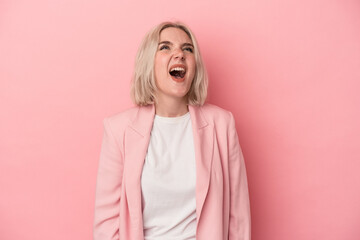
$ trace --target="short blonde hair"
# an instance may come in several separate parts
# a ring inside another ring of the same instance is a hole
[[[194,51],[196,66],[195,74],[191,86],[187,95],[188,104],[197,105],[203,105],[207,97],[208,79],[206,69],[201,56],[198,44],[194,35],[190,29],[184,24],[180,22],[162,22],[147,33],[144,38],[139,48],[136,56],[134,73],[131,85],[131,97],[134,103],[139,106],[142,106],[154,103],[156,100],[156,95],[157,89],[155,81],[154,66],[155,55],[157,51],[161,31],[170,27],[178,28],[184,31],[192,41],[194,47]]]

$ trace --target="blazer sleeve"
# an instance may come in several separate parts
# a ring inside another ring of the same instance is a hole
[[[230,208],[229,231],[229,240],[251,240],[251,225],[250,208],[248,188],[246,171],[245,164],[243,156],[239,142],[237,133],[235,125],[235,121],[233,116],[230,111],[231,118],[229,126],[228,136],[229,148],[229,171],[230,181]]]
[[[113,134],[109,120],[106,117],[103,122],[104,128],[103,136],[98,167],[96,187],[95,206],[93,229],[93,240],[119,240],[119,222],[120,198],[122,185],[123,165],[124,167],[121,149]]]

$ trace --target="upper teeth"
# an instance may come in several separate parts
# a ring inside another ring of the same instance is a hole
[[[184,68],[180,67],[177,67],[173,68],[169,71],[180,71],[184,72],[186,70]]]

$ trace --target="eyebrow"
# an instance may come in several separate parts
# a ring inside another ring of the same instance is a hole
[[[165,44],[174,45],[169,41],[163,41],[158,44],[158,45]],[[194,48],[193,44],[189,43],[183,43],[182,46],[190,46]]]

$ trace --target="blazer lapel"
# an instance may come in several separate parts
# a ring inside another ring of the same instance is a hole
[[[196,169],[196,203],[197,223],[199,223],[200,218],[203,207],[209,187],[211,167],[213,155],[213,140],[214,130],[213,126],[209,124],[206,120],[200,107],[191,105],[188,105],[192,123],[195,149]]]
[[[140,231],[143,227],[142,212],[141,179],[142,170],[150,139],[150,135],[153,123],[155,112],[155,106],[152,104],[147,106],[139,107],[138,112],[126,130],[124,142],[125,168],[125,185],[131,220],[131,224]],[[196,207],[197,221],[199,221],[204,202],[208,191],[213,153],[213,140],[214,130],[212,125],[207,122],[200,107],[188,105],[191,118],[194,141],[196,168]]]
[[[146,105],[138,108],[138,112],[126,130],[124,140],[124,145],[125,164],[124,169],[126,193],[128,202],[129,210],[131,217],[130,221],[133,227],[142,232],[143,225],[142,216],[141,177],[142,170],[148,147],[155,113],[155,109],[154,105]]]

